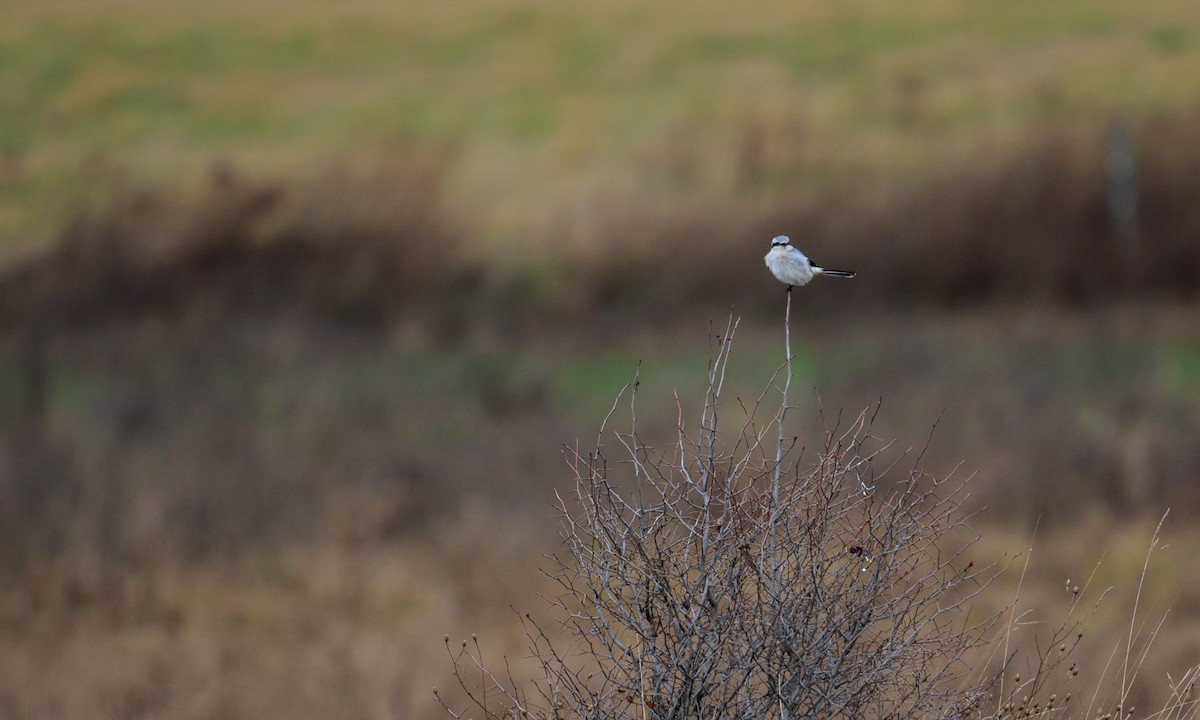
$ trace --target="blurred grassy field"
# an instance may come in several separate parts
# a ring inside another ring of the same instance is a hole
[[[427,540],[361,548],[330,543],[315,551],[277,554],[214,566],[158,564],[112,577],[77,575],[49,566],[27,578],[23,594],[6,593],[0,606],[0,696],[9,717],[128,718],[258,718],[262,717],[439,718],[430,689],[435,687],[457,707],[466,703],[450,676],[442,637],[448,633],[453,648],[476,632],[489,663],[505,663],[518,681],[537,676],[513,609],[542,615],[538,592],[553,592],[553,586],[527,564],[529,546],[489,530],[490,521],[466,518],[429,534]],[[1200,625],[1193,610],[1200,599],[1193,579],[1200,565],[1190,546],[1199,539],[1195,530],[1176,525],[1167,531],[1170,546],[1154,554],[1137,615],[1132,614],[1154,523],[1137,522],[1028,533],[1000,526],[981,526],[986,541],[970,557],[986,562],[1033,547],[1028,570],[1022,582],[1023,555],[1014,562],[979,603],[978,612],[993,612],[1018,597],[1023,615],[1011,647],[1021,655],[1013,668],[1027,678],[1034,669],[1025,659],[1035,632],[1063,621],[1069,602],[1068,580],[1086,589],[1077,678],[1063,672],[1049,680],[1061,700],[1072,692],[1069,717],[1094,717],[1113,708],[1119,693],[1124,644],[1132,619],[1139,649],[1168,609],[1167,621],[1154,640],[1127,701],[1148,717],[1162,705],[1170,673],[1175,677],[1195,662]]]
[[[524,644],[508,606],[537,609],[539,558],[555,546],[549,502],[566,477],[559,446],[590,437],[640,360],[641,429],[651,441],[672,436],[679,400],[689,419],[707,360],[705,328],[735,308],[744,318],[728,396],[757,397],[779,365],[782,292],[760,266],[767,238],[788,231],[821,261],[861,271],[853,284],[815,284],[796,297],[796,434],[819,438],[818,394],[829,418],[881,404],[876,435],[918,448],[941,416],[927,460],[935,473],[979,471],[969,507],[982,509],[983,556],[1022,551],[1037,525],[1037,556],[1022,595],[1046,618],[1061,610],[1063,577],[1082,578],[1106,554],[1096,584],[1118,588],[1092,626],[1101,654],[1125,633],[1149,527],[1171,505],[1175,551],[1194,541],[1200,450],[1200,11],[1185,0],[970,3],[762,3],[503,0],[448,2],[26,0],[0,3],[0,683],[0,717],[437,717],[427,686],[447,684],[440,635],[479,632],[498,654],[521,658]],[[1174,608],[1137,693],[1148,702],[1199,654],[1194,554],[1171,552],[1151,578],[1147,603]],[[1130,130],[1138,163],[1141,255],[1124,255],[1113,245],[1106,154],[1114,126]],[[1008,575],[982,602],[994,608],[1017,594]]]
[[[303,315],[240,319],[215,330],[197,319],[110,319],[54,337],[40,413],[23,416],[21,397],[5,398],[4,555],[0,564],[0,701],[17,717],[180,717],[439,717],[428,691],[435,684],[454,697],[440,639],[479,633],[493,658],[510,657],[518,677],[529,671],[515,613],[542,609],[544,553],[555,550],[552,492],[570,490],[560,447],[589,440],[641,362],[638,425],[644,443],[667,445],[681,409],[689,429],[696,423],[706,363],[705,322],[682,321],[674,332],[609,328],[563,336],[550,333],[509,345],[445,345]],[[1163,701],[1166,671],[1177,676],[1199,653],[1193,554],[1200,392],[1195,363],[1200,334],[1193,307],[1133,306],[1105,312],[996,308],[957,313],[904,312],[855,318],[821,316],[798,300],[792,331],[797,357],[791,427],[804,445],[820,444],[822,405],[829,425],[882,403],[872,434],[896,442],[891,457],[922,446],[936,423],[926,463],[935,474],[978,472],[967,503],[985,540],[969,557],[983,564],[1035,547],[1030,573],[1019,593],[1017,565],[979,601],[981,614],[1019,597],[1033,616],[1053,623],[1066,609],[1065,580],[1096,577],[1087,606],[1110,585],[1114,590],[1088,622],[1082,679],[1062,685],[1087,698],[1096,684],[1111,699],[1117,682],[1103,662],[1126,635],[1152,523],[1169,504],[1168,551],[1156,557],[1143,600],[1143,619],[1171,612],[1136,686],[1138,707]],[[764,391],[783,354],[778,322],[744,319],[725,386],[727,428]],[[1016,647],[1029,648],[1038,626],[1023,626]],[[621,403],[612,424],[626,427],[630,410]],[[10,362],[0,368],[10,378],[26,371]]]
[[[228,158],[258,174],[287,178],[310,175],[342,154],[417,140],[455,146],[454,183],[444,200],[480,243],[510,252],[515,242],[553,243],[555,216],[584,192],[661,197],[665,203],[704,194],[796,195],[833,174],[868,184],[877,174],[923,177],[966,148],[993,153],[1049,124],[1102,128],[1114,119],[1169,115],[1200,104],[1200,19],[1186,0],[983,4],[865,2],[852,4],[758,3],[752,12],[720,2],[607,3],[572,6],[517,0],[422,3],[155,2],[128,0],[121,2],[9,2],[0,9],[0,87],[7,109],[0,123],[0,251],[10,255],[45,246],[88,203],[104,203],[130,183],[178,188],[193,185],[213,158]]]

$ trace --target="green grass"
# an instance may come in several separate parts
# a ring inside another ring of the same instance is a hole
[[[574,356],[552,369],[555,400],[581,421],[593,421],[611,408],[618,392],[637,377],[639,406],[653,409],[659,420],[665,419],[664,408],[674,407],[675,392],[687,404],[702,396],[709,370],[709,356],[701,350],[687,351],[680,347],[660,351],[644,357],[637,357],[630,350]],[[774,347],[758,338],[745,343],[738,341],[737,358],[727,368],[725,398],[739,398],[749,406],[767,389],[766,384],[783,363],[783,347]],[[845,377],[841,370],[819,363],[815,351],[794,350],[793,367],[793,387],[808,395],[815,382]],[[629,398],[627,394],[619,404],[616,415],[618,423],[627,423]],[[689,424],[697,418],[700,408],[684,407]],[[781,372],[776,381],[781,385],[784,377]],[[775,392],[768,392],[768,398],[776,398]]]
[[[1200,344],[1189,344],[1179,344],[1163,353],[1169,358],[1166,362],[1167,366],[1167,386],[1170,391],[1179,392],[1195,393],[1200,392]]]
[[[0,183],[0,254],[46,242],[64,225],[61,182],[98,154],[148,182],[187,182],[215,155],[276,167],[313,167],[333,160],[345,147],[366,146],[400,136],[464,141],[459,160],[463,186],[492,198],[467,221],[484,227],[514,202],[562,203],[564,178],[619,176],[633,193],[662,192],[661,175],[641,159],[684,124],[693,128],[710,164],[735,151],[744,119],[794,118],[820,146],[838,149],[820,162],[909,171],[932,144],[997,131],[1020,134],[1044,122],[1103,123],[1113,114],[1136,115],[1186,109],[1200,101],[1200,51],[1195,10],[1184,0],[1129,4],[1100,0],[952,5],[925,1],[896,7],[880,0],[822,7],[768,2],[749,9],[717,3],[554,5],[525,0],[477,0],[452,7],[437,3],[290,4],[285,11],[271,3],[153,3],[147,0],[41,4],[26,0],[0,5],[0,93],[6,98],[0,145],[18,163]],[[500,240],[530,231],[525,227],[503,234]]]

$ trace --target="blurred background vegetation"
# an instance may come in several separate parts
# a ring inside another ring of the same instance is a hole
[[[1146,681],[1152,699],[1167,670],[1200,655],[1200,561],[1186,551],[1200,507],[1200,14],[1187,0],[968,3],[644,2],[561,3],[536,0],[409,2],[17,0],[0,4],[0,716],[9,717],[437,717],[428,688],[445,681],[440,634],[479,632],[515,659],[524,645],[507,607],[538,609],[539,557],[555,548],[551,495],[567,478],[559,448],[589,438],[641,361],[640,427],[649,440],[671,437],[678,408],[698,418],[710,323],[744,316],[727,396],[758,397],[781,361],[782,289],[761,266],[771,236],[785,232],[821,263],[860,271],[853,283],[817,283],[795,296],[796,388],[815,388],[798,403],[796,434],[816,439],[820,419],[881,404],[876,434],[918,448],[937,422],[928,462],[935,472],[979,472],[971,502],[996,557],[1036,542],[1043,551],[1024,592],[1054,613],[1065,577],[1086,576],[1103,556],[1102,584],[1117,588],[1095,635],[1114,639],[1152,521],[1170,506],[1169,547],[1149,597],[1174,606]],[[998,582],[997,604],[1015,592]]]

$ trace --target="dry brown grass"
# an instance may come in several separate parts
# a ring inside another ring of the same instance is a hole
[[[1153,518],[1121,523],[1111,516],[1093,513],[1070,524],[1046,527],[1022,537],[1003,525],[988,525],[976,550],[986,556],[999,552],[1014,559],[980,604],[979,612],[1005,609],[1011,620],[1002,639],[1013,658],[1006,673],[1006,698],[1031,696],[1040,654],[1047,662],[1068,656],[1047,676],[1035,699],[1044,707],[1049,696],[1056,693],[1058,708],[1070,697],[1065,717],[1097,717],[1108,712],[1113,717],[1195,717],[1195,694],[1186,687],[1194,681],[1200,644],[1196,639],[1200,623],[1195,612],[1197,589],[1191,579],[1197,561],[1188,548],[1194,540],[1194,531],[1168,519],[1164,533],[1157,535]],[[1062,627],[1069,654],[1049,640],[1056,628]],[[1187,697],[1173,697],[1173,684]],[[1116,709],[1124,697],[1124,715]]]
[[[1132,124],[1137,159],[1138,247],[1122,250],[1108,203],[1107,126],[1050,126],[1019,140],[981,136],[962,148],[935,154],[928,166],[899,175],[872,176],[868,167],[842,168],[819,182],[761,184],[756,177],[803,173],[806,130],[785,120],[748,120],[738,165],[753,169],[730,192],[688,191],[675,198],[600,187],[581,188],[522,244],[493,245],[502,232],[453,213],[455,146],[406,144],[378,154],[350,153],[297,179],[250,177],[227,163],[213,164],[200,188],[175,194],[131,186],[113,201],[80,213],[54,249],[8,270],[0,287],[0,309],[11,323],[38,314],[89,317],[114,311],[140,313],[205,295],[219,313],[234,314],[282,304],[341,315],[346,321],[414,319],[450,340],[468,332],[490,334],[631,311],[662,319],[693,312],[722,314],[730,305],[759,314],[772,309],[759,267],[767,238],[782,232],[829,265],[853,265],[863,279],[836,294],[815,293],[807,300],[829,313],[840,308],[973,305],[990,302],[1091,304],[1127,297],[1194,299],[1200,274],[1200,205],[1195,112]],[[703,175],[706,162],[702,138],[682,133],[663,140],[665,152],[693,158],[681,173]],[[644,160],[652,175],[663,159]]]
[[[518,617],[507,605],[548,619],[536,591],[552,589],[535,570],[547,562],[537,556],[553,546],[526,535],[516,517],[502,518],[479,508],[408,541],[385,543],[330,539],[320,546],[255,552],[217,564],[181,562],[168,556],[110,573],[83,557],[28,568],[0,594],[0,705],[8,717],[131,718],[381,717],[444,718],[429,690],[434,686],[455,706],[465,701],[455,694],[441,635],[449,633],[453,647],[477,632],[490,664],[510,663],[518,682],[534,677]],[[980,540],[962,560],[982,563],[1011,556],[1032,545],[1033,553],[1018,592],[1024,558],[1018,558],[978,602],[979,617],[1002,610],[1016,597],[1025,616],[1010,645],[1017,659],[1009,673],[1031,677],[1026,661],[1036,642],[1065,616],[1072,597],[1066,581],[1087,588],[1077,616],[1083,620],[1084,642],[1072,659],[1080,671],[1075,677],[1060,667],[1042,695],[1073,693],[1071,717],[1080,717],[1099,685],[1098,707],[1110,708],[1119,686],[1109,656],[1121,657],[1153,521],[1130,524],[1096,513],[1030,533],[1013,530],[999,515],[985,513]],[[1144,638],[1165,611],[1170,610],[1129,697],[1142,718],[1165,701],[1168,673],[1177,678],[1197,658],[1197,557],[1189,550],[1200,538],[1177,523],[1167,523],[1165,548],[1153,557],[1141,601],[1137,633]]]
[[[1176,119],[1138,124],[1132,132],[1137,140],[1140,251],[1127,256],[1118,245],[1108,202],[1106,127],[1050,127],[1038,136],[1017,141],[982,138],[950,156],[934,156],[929,166],[910,171],[911,179],[841,176],[789,196],[775,196],[769,191],[740,193],[665,206],[656,202],[598,200],[576,224],[583,228],[576,257],[568,256],[572,293],[591,293],[592,306],[656,307],[665,312],[702,304],[714,312],[730,305],[762,307],[758,262],[767,238],[784,231],[821,261],[834,266],[853,265],[863,280],[836,294],[823,293],[808,302],[829,303],[822,308],[907,304],[960,306],[1000,300],[1021,303],[1093,303],[1130,295],[1194,298],[1200,258],[1196,250],[1197,159],[1184,160],[1189,144],[1180,140],[1196,126],[1194,113]],[[803,140],[788,123],[775,123],[759,128],[745,164],[765,167],[764,173],[783,173]],[[562,234],[571,238],[569,223]]]
[[[256,718],[265,717],[436,718],[428,689],[443,682],[441,633],[474,629],[485,633],[496,652],[519,653],[520,644],[507,603],[529,606],[539,582],[529,554],[534,546],[521,533],[496,535],[497,527],[468,518],[432,529],[418,540],[365,547],[334,544],[250,555],[218,565],[183,563],[169,557],[110,574],[84,559],[32,566],[0,595],[0,613],[4,629],[0,643],[0,710],[6,717],[117,718]]]
[[[542,534],[551,524],[548,492],[526,477],[516,479],[533,509],[506,513],[493,504],[470,506],[397,539],[385,529],[401,515],[379,487],[327,497],[326,519],[311,542],[263,544],[261,535],[230,535],[237,545],[199,562],[181,555],[161,528],[132,554],[105,559],[83,534],[56,556],[6,567],[0,598],[0,705],[10,717],[114,718],[295,717],[442,717],[428,691],[435,685],[457,706],[441,639],[448,632],[454,644],[477,632],[492,664],[508,659],[519,682],[532,676],[518,617],[507,606],[536,613],[545,606],[534,594],[544,587],[539,556],[555,546]],[[1052,678],[1045,692],[1073,693],[1077,711],[1099,686],[1100,706],[1108,708],[1117,692],[1112,667],[1103,667],[1130,627],[1133,598],[1153,523],[1090,510],[1080,498],[1033,534],[1017,528],[1003,501],[980,516],[982,540],[963,559],[981,565],[1033,546],[1033,556],[1018,592],[1019,561],[978,601],[980,617],[1003,609],[1015,596],[1031,614],[1013,638],[1019,659],[1033,651],[1035,638],[1063,616],[1072,597],[1066,581],[1087,586],[1083,652],[1077,654],[1079,675]],[[1164,702],[1168,671],[1175,677],[1197,658],[1197,555],[1188,551],[1199,538],[1179,523],[1167,523],[1165,550],[1155,556],[1144,586],[1139,616],[1152,626],[1167,609],[1171,610],[1130,697],[1141,715]],[[250,486],[218,495],[220,512],[236,512]],[[975,482],[1004,499],[1009,478],[988,473]],[[509,459],[494,454],[488,480],[500,481],[503,462],[528,462],[520,453]],[[211,515],[187,521],[218,535],[229,531]],[[562,427],[518,442],[510,426],[506,441],[541,446]],[[125,521],[147,522],[135,509],[122,516]],[[1106,600],[1092,613],[1092,602],[1110,586]],[[815,332],[805,323],[799,333],[807,340]],[[259,522],[281,522],[284,518],[262,515]]]

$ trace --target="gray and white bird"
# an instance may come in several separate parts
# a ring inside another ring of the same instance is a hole
[[[814,264],[799,250],[790,244],[788,236],[781,235],[773,238],[771,249],[764,258],[766,266],[778,280],[788,285],[788,292],[794,286],[803,286],[810,282],[815,275],[828,275],[836,277],[853,278],[856,272],[823,268]]]

